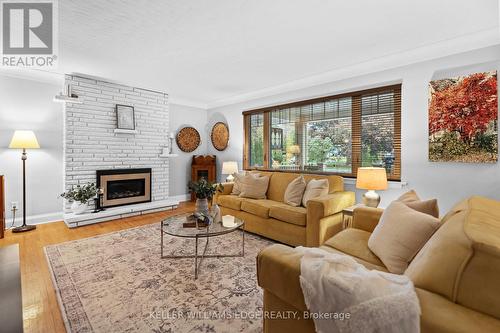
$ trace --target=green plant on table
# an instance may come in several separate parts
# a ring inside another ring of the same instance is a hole
[[[76,201],[85,204],[91,199],[97,195],[99,191],[95,183],[88,183],[90,184],[72,186],[72,189],[65,192],[60,195],[62,197],[70,201]]]
[[[202,178],[196,182],[190,181],[188,184],[188,188],[190,193],[194,193],[197,199],[211,199],[217,191],[222,192],[224,188],[222,184],[218,184],[210,182],[204,178]]]

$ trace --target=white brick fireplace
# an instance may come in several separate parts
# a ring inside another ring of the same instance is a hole
[[[65,106],[64,135],[64,183],[66,190],[77,184],[96,183],[96,170],[143,168],[151,168],[151,202],[108,209],[102,212],[79,215],[70,214],[66,206],[65,222],[70,226],[77,226],[126,216],[167,209],[175,206],[179,203],[169,199],[169,166],[168,159],[160,157],[163,147],[168,145],[169,121],[168,94],[71,75],[66,75],[64,84],[71,86],[71,91],[79,97],[81,104],[67,102]],[[117,131],[116,104],[133,106],[135,115],[135,131]]]

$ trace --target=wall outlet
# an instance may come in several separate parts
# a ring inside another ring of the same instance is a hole
[[[19,208],[19,206],[17,201],[13,201],[12,203],[11,201],[11,211],[15,210],[13,209],[18,210]]]

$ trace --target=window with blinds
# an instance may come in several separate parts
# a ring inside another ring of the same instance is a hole
[[[369,90],[299,102],[258,110],[244,112],[245,124],[245,142],[244,163],[246,168],[256,167],[275,170],[341,174],[345,176],[355,176],[357,168],[363,166],[385,167],[389,179],[399,180],[401,172],[400,161],[400,137],[401,85]]]

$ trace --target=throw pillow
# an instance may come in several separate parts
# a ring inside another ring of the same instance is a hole
[[[420,212],[428,214],[433,216],[439,219],[439,210],[437,200],[433,199],[424,201],[420,200],[420,199],[415,190],[410,190],[401,196],[396,200],[405,203],[409,207]]]
[[[269,177],[267,176],[257,177],[259,176],[251,175],[249,174],[242,178],[241,179],[241,192],[239,195],[240,197],[256,199],[266,199],[266,195],[269,183]]]
[[[378,224],[371,235],[368,241],[368,248],[376,255],[377,255],[391,273],[400,274],[404,273],[410,262],[440,226],[439,219],[427,214],[419,212],[409,207],[402,202],[394,201],[385,209]]]
[[[235,173],[233,174],[234,178],[234,182],[231,194],[234,195],[239,195],[241,192],[241,178],[245,176],[246,174],[246,172],[241,172],[243,173]]]
[[[289,205],[296,207],[301,205],[303,195],[307,185],[305,180],[302,175],[293,180],[287,187],[284,196],[284,202]]]
[[[328,179],[313,179],[308,182],[302,199],[302,203],[304,207],[307,207],[307,202],[311,199],[322,196],[327,195],[329,192],[329,184]]]
[[[430,199],[432,200],[420,201],[413,201],[405,203],[407,206],[415,210],[423,213],[428,214],[434,217],[439,218],[439,210],[438,206],[437,199]]]
[[[248,173],[245,171],[241,173],[235,173],[232,175],[236,178],[234,178],[234,182],[232,190],[231,195],[239,195],[241,192],[241,181],[242,177],[244,177],[248,175],[253,175],[251,176],[257,177],[261,175],[257,173]]]
[[[420,201],[420,199],[417,194],[415,190],[413,190],[413,189],[409,191],[400,196],[396,201],[400,201],[405,203],[408,202],[416,201]]]

